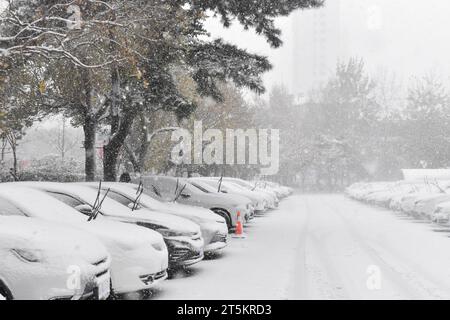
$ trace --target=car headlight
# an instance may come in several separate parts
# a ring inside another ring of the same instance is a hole
[[[28,262],[35,263],[41,261],[41,255],[37,252],[33,252],[26,249],[12,249],[11,251],[17,256],[21,259],[26,261]]]
[[[159,243],[152,243],[152,247],[156,250],[159,251],[163,251],[165,246],[165,244],[161,242],[157,242]]]

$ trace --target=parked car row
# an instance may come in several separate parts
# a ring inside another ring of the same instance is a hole
[[[389,182],[357,183],[346,189],[347,194],[352,198],[372,204],[382,206],[393,210],[400,211],[418,218],[424,218],[440,224],[450,224],[450,181],[446,180],[436,180],[430,181],[425,179],[424,181],[405,181]]]
[[[244,225],[258,214],[277,206],[280,200],[292,193],[291,189],[267,182],[248,182],[240,179],[226,178],[182,178],[145,176],[135,183],[81,183],[17,182],[0,184],[0,299],[105,299],[126,293],[147,290],[159,285],[168,278],[169,271],[198,263],[207,255],[223,250],[227,245],[229,235],[240,221]]]

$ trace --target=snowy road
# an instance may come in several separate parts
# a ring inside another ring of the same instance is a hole
[[[437,227],[423,221],[413,219],[399,213],[372,207],[351,200],[342,195],[295,195],[281,202],[280,208],[254,220],[247,229],[247,240],[231,239],[230,245],[220,257],[202,262],[190,268],[188,273],[178,274],[175,278],[165,282],[152,296],[156,299],[365,299],[450,299],[450,230]]]

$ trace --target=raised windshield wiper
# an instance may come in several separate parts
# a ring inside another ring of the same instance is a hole
[[[181,195],[185,188],[186,188],[187,184],[185,184],[181,189],[179,193],[177,195],[173,201],[174,202],[176,202]]]
[[[88,221],[95,220],[97,217],[101,209],[103,203],[110,191],[110,189],[108,189],[102,199],[98,204],[97,207],[94,208],[91,216]]]
[[[110,191],[110,189],[108,189],[101,200],[100,201],[101,191],[102,190],[101,188],[102,184],[101,181],[100,181],[96,199],[94,203],[93,208],[89,217],[88,222],[92,221],[96,219],[101,209],[103,203]]]
[[[136,197],[133,204],[132,211],[133,211],[137,210],[140,206],[140,200],[142,195],[144,191],[144,187],[142,181],[141,181],[139,185],[136,193]]]
[[[102,181],[99,182],[99,183],[97,195],[95,201],[93,205],[93,209],[94,208],[98,205],[100,198],[102,185]]]
[[[177,196],[177,192],[179,187],[179,180],[177,177],[176,187],[174,192],[175,198]]]
[[[153,191],[158,197],[162,198],[162,196],[158,188],[154,185],[152,185],[152,189]]]
[[[219,180],[218,191],[216,192],[220,193],[223,179],[223,174]]]

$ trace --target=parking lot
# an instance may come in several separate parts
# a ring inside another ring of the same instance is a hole
[[[412,218],[406,215],[356,202],[343,195],[304,195],[296,194],[284,200],[279,207],[254,220],[248,227],[246,239],[232,239],[226,251],[216,259],[203,261],[190,269],[188,273],[181,273],[173,279],[166,281],[161,289],[154,292],[153,299],[383,299],[450,299],[450,249],[450,229],[434,226],[426,221]]]
[[[296,249],[305,216],[300,208],[296,208],[301,198],[297,196],[291,196],[281,202],[279,208],[267,212],[251,221],[245,229],[246,239],[240,239],[230,238],[230,243],[223,253],[214,258],[205,260],[200,263],[189,268],[187,272],[180,272],[171,279],[165,282],[161,289],[154,292],[153,298],[159,299],[285,299],[290,296],[289,289],[295,270]]]

